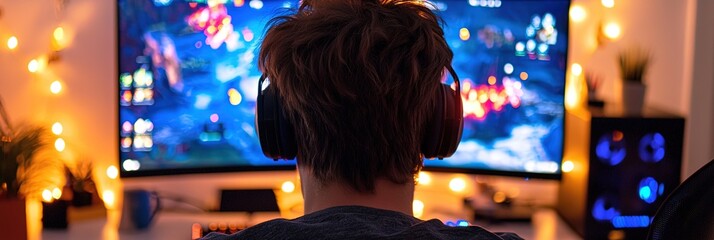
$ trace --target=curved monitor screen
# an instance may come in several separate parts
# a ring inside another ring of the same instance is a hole
[[[254,127],[254,111],[260,72],[257,67],[257,53],[267,22],[273,17],[288,13],[297,6],[298,1],[250,0],[118,0],[119,138],[121,176],[294,168],[294,161],[273,161],[263,156]],[[451,159],[425,161],[427,168],[438,170],[546,177],[558,177],[563,145],[564,93],[568,28],[568,0],[464,0],[460,1],[433,1],[445,23],[445,36],[454,53],[454,68],[462,80],[465,121],[463,138],[458,150]]]

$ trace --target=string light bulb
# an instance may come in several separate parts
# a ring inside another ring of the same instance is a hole
[[[577,63],[573,63],[575,64],[572,64],[571,71],[574,76],[580,76],[582,74],[583,70],[581,65]]]
[[[570,19],[574,22],[582,22],[587,16],[586,9],[579,5],[573,5],[570,9],[569,13]]]
[[[36,59],[32,59],[28,64],[28,71],[32,73],[36,73],[39,69],[39,65],[40,65],[38,60]]]
[[[54,30],[53,34],[54,40],[58,42],[62,42],[64,39],[64,29],[62,27],[58,27]]]
[[[280,185],[280,189],[284,191],[283,192],[287,193],[291,193],[291,192],[295,191],[295,184],[291,181],[285,181],[281,187]]]
[[[64,140],[65,139],[60,138],[57,138],[56,142],[55,140],[55,149],[59,152],[63,152],[65,150],[66,144]]]
[[[113,165],[112,165],[108,167],[106,171],[107,176],[111,179],[117,179],[119,172],[117,167]]]
[[[18,41],[17,37],[13,36],[11,36],[7,41],[7,45],[8,49],[12,50],[16,49],[18,45]]]
[[[61,82],[58,80],[56,80],[51,83],[50,88],[51,93],[55,94],[59,94],[62,90],[63,87],[62,86]]]
[[[621,33],[621,29],[619,25],[619,24],[613,22],[611,23],[606,24],[603,29],[603,34],[608,38],[612,40],[614,40],[620,37]]]
[[[44,189],[42,193],[42,200],[45,202],[49,203],[53,201],[52,193],[53,192],[48,189]]]
[[[58,51],[63,49],[65,45],[65,30],[61,27],[57,27],[53,32],[53,38],[52,45],[54,49]]]
[[[282,191],[286,193],[292,193],[295,189],[295,184],[291,181],[286,181],[282,184],[281,189]]]
[[[114,208],[115,200],[115,194],[113,191],[109,190],[104,190],[102,196],[102,200],[104,201],[105,205],[106,208],[107,206],[107,209],[112,209]]]
[[[423,202],[417,199],[416,199],[414,200],[413,201],[413,206],[412,204],[413,209],[413,213],[414,217],[419,218],[421,218],[423,215],[425,206]]]
[[[450,181],[449,186],[450,190],[454,191],[455,192],[462,192],[465,190],[466,186],[466,182],[463,178],[457,177],[458,178],[454,178]]]
[[[55,187],[52,191],[52,198],[56,199],[56,200],[60,199],[61,195],[62,197],[62,192],[59,188]]]
[[[62,134],[63,130],[63,127],[61,123],[57,122],[55,122],[52,126],[52,131],[55,135],[59,135]]]
[[[417,178],[417,183],[420,185],[429,185],[431,182],[431,178],[430,174],[426,172],[420,171]]]
[[[561,167],[562,171],[567,173],[570,172],[574,170],[574,163],[572,161],[568,160],[566,161],[564,161]]]
[[[601,4],[605,7],[608,8],[613,8],[615,5],[615,0],[601,0]]]

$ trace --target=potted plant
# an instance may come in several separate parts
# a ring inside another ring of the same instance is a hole
[[[640,115],[642,111],[644,103],[644,99],[646,91],[646,86],[644,78],[649,66],[651,60],[651,56],[649,52],[640,48],[632,48],[620,52],[619,59],[620,75],[623,81],[622,94],[622,103],[624,113],[628,115]]]
[[[83,207],[92,205],[95,195],[97,195],[96,191],[96,187],[92,178],[92,171],[93,169],[92,160],[84,158],[78,160],[76,164],[72,167],[67,169],[69,173],[69,180],[73,195],[72,200],[72,205],[76,207]]]
[[[0,214],[0,232],[5,239],[25,239],[27,234],[26,221],[26,198],[38,198],[42,190],[50,186],[60,186],[63,179],[61,172],[62,163],[51,147],[51,133],[45,128],[34,126],[26,126],[15,129],[9,124],[8,117],[0,100]]]

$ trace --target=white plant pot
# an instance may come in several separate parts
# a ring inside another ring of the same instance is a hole
[[[641,115],[644,103],[644,99],[646,90],[646,86],[641,83],[629,81],[625,80],[623,84],[622,94],[623,110],[624,114],[629,115]]]

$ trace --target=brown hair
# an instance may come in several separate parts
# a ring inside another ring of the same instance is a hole
[[[444,67],[450,65],[453,55],[443,36],[442,21],[422,1],[390,0],[303,0],[297,12],[291,15],[274,18],[261,46],[259,57],[260,69],[269,76],[271,82],[282,97],[287,117],[294,127],[298,148],[297,161],[302,166],[306,166],[322,184],[335,181],[343,182],[362,192],[373,192],[376,178],[385,178],[397,184],[413,183],[415,174],[422,168],[421,144],[423,129],[433,109]]]

